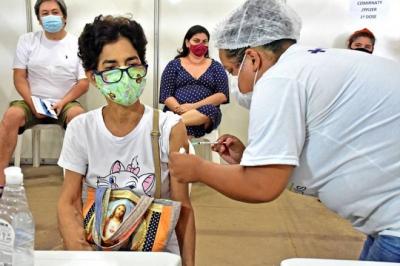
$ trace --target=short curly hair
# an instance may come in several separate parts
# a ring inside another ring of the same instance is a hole
[[[83,66],[86,71],[95,70],[97,69],[100,54],[105,45],[111,43],[116,42],[120,37],[124,37],[128,39],[137,52],[142,64],[147,64],[145,57],[147,40],[141,25],[134,20],[124,17],[116,17],[99,15],[94,19],[93,23],[86,24],[83,31],[80,36],[78,41],[79,47],[78,56],[81,58]]]

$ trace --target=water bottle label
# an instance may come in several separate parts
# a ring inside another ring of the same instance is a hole
[[[15,238],[15,234],[13,229],[11,225],[6,221],[2,219],[0,219],[0,263],[7,264],[11,264],[12,262],[12,255],[14,242]]]

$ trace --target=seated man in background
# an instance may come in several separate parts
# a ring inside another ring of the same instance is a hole
[[[65,126],[74,117],[84,112],[82,106],[75,100],[87,91],[89,85],[77,54],[78,50],[78,42],[76,37],[65,31],[67,13],[66,5],[63,0],[37,0],[34,7],[36,16],[44,31],[26,33],[19,38],[13,65],[13,75],[15,88],[23,99],[11,102],[9,107],[6,111],[0,124],[0,196],[4,182],[3,168],[7,167],[16,145],[17,135],[37,124],[44,123],[56,123]],[[31,95],[44,99],[51,99],[53,108],[59,119],[51,118],[38,113],[35,108]]]
[[[366,28],[364,28],[364,29],[356,31],[349,37],[348,42],[348,49],[356,50],[369,53],[372,54],[374,49],[375,41],[375,37],[373,33],[371,31]]]

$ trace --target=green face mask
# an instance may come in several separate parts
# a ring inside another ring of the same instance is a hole
[[[100,72],[95,73],[95,78],[96,84],[102,94],[109,99],[114,102],[121,105],[125,106],[129,106],[134,104],[138,99],[141,95],[144,89],[146,82],[145,76],[147,72],[147,65],[141,65],[139,66],[131,66],[127,68],[117,68]]]

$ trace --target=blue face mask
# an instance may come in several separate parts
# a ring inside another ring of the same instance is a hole
[[[63,27],[64,22],[63,24],[62,18],[61,16],[53,15],[49,15],[41,17],[43,27],[46,32],[53,33],[60,32]]]

